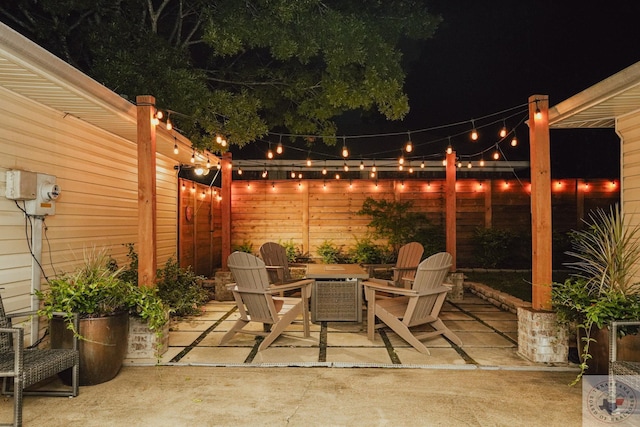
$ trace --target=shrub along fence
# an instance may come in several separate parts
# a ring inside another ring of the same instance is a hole
[[[357,214],[368,197],[393,201],[412,201],[412,210],[425,214],[431,224],[445,232],[445,181],[440,179],[380,180],[287,180],[270,180],[234,181],[232,187],[231,214],[231,231],[232,247],[250,248],[256,254],[261,244],[268,241],[292,243],[305,253],[317,258],[317,248],[328,240],[347,251],[372,231],[368,226],[371,218]],[[458,179],[456,186],[457,212],[457,263],[459,267],[530,267],[530,181],[511,179]],[[583,227],[582,220],[591,209],[610,205],[619,201],[619,186],[610,180],[561,179],[552,181],[552,196],[554,247],[558,264],[566,247],[566,232]],[[182,191],[180,215],[181,221],[180,240],[187,232],[186,240],[194,253],[211,253],[220,247],[217,212],[214,190],[198,187],[192,192],[189,181]],[[200,228],[208,232],[205,238],[199,235],[184,217],[190,202],[192,206],[191,223],[201,224],[194,214],[211,216]],[[213,248],[208,252],[197,247],[208,244]],[[195,268],[197,274],[210,274]],[[219,260],[220,256],[210,255],[210,259]]]

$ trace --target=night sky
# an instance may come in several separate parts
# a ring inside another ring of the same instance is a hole
[[[640,60],[640,1],[630,0],[596,1],[556,0],[520,1],[514,0],[424,0],[431,10],[443,15],[444,21],[433,38],[419,45],[410,45],[404,57],[409,71],[406,83],[412,109],[403,122],[386,122],[374,116],[359,117],[358,113],[348,114],[340,121],[339,135],[349,135],[412,131],[468,121],[475,119],[525,104],[531,94],[549,94],[551,107]],[[619,173],[619,140],[613,130],[552,130],[552,176],[557,177],[617,177]],[[478,142],[470,144],[463,128],[444,128],[437,131],[413,134],[411,139],[427,154],[439,150],[438,145],[430,142],[455,135],[452,144],[459,154],[470,155],[492,147],[497,141],[495,130],[487,128]],[[396,146],[401,148],[405,135],[376,141],[367,139],[349,143],[353,155],[368,158],[368,153],[385,157],[384,150]],[[521,144],[515,149],[504,143],[505,153],[511,160],[528,160],[528,128],[523,124],[516,129]],[[233,158],[246,158],[247,150],[240,150]],[[517,124],[507,122],[508,128]]]

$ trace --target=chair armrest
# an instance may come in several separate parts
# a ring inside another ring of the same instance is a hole
[[[436,294],[445,293],[451,291],[451,288],[447,286],[443,285],[436,288],[426,290],[418,293],[419,296],[433,295]]]
[[[416,265],[417,266],[409,267],[392,267],[391,270],[396,271],[410,271],[417,270],[418,266]]]
[[[611,362],[617,362],[617,330],[619,326],[640,326],[640,320],[637,321],[613,321],[610,323],[609,338],[609,361],[611,367]]]
[[[272,285],[268,288],[269,292],[273,293],[296,289],[301,289],[314,282],[316,279],[304,279],[297,281],[293,282],[284,284]]]
[[[393,286],[385,285],[381,284],[371,281],[366,281],[361,284],[365,287],[371,289],[375,291],[379,291],[399,295],[414,296],[418,294],[417,292],[411,289],[400,288]]]
[[[26,317],[30,316],[37,315],[37,310],[30,310],[32,311],[17,312],[6,314],[6,317],[10,319],[20,317]]]

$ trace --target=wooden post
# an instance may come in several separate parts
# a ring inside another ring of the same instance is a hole
[[[232,176],[232,154],[228,152],[222,155],[221,164],[222,175],[221,194],[222,199],[221,202],[221,248],[222,246],[221,254],[222,258],[221,262],[223,271],[228,270],[227,261],[228,256],[231,254],[231,218]]]
[[[486,180],[483,184],[483,189],[485,193],[484,202],[485,216],[484,214],[485,220],[485,229],[492,229],[492,187],[493,183],[492,180]]]
[[[138,173],[138,285],[152,287],[156,285],[157,259],[156,210],[156,128],[151,122],[156,111],[154,96],[138,96],[136,100],[137,104],[137,139]]]
[[[310,188],[312,184],[311,179],[305,182],[304,187],[302,191],[302,200],[301,204],[302,208],[302,253],[309,252],[310,254],[310,233],[309,202]]]
[[[447,154],[446,159],[446,191],[445,189],[446,205],[445,219],[446,227],[446,251],[452,255],[452,261],[451,272],[456,270],[456,213],[457,209],[456,194],[456,153],[454,150],[451,154]]]
[[[552,216],[550,162],[550,140],[548,118],[548,95],[534,95],[529,98],[530,157],[531,179],[532,246],[532,309],[537,310],[551,310],[552,257]],[[539,117],[535,117],[538,111]]]

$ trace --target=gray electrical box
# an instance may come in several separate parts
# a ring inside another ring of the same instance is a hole
[[[11,170],[6,172],[6,198],[12,200],[35,200],[37,196],[37,173],[33,172],[18,170]]]

